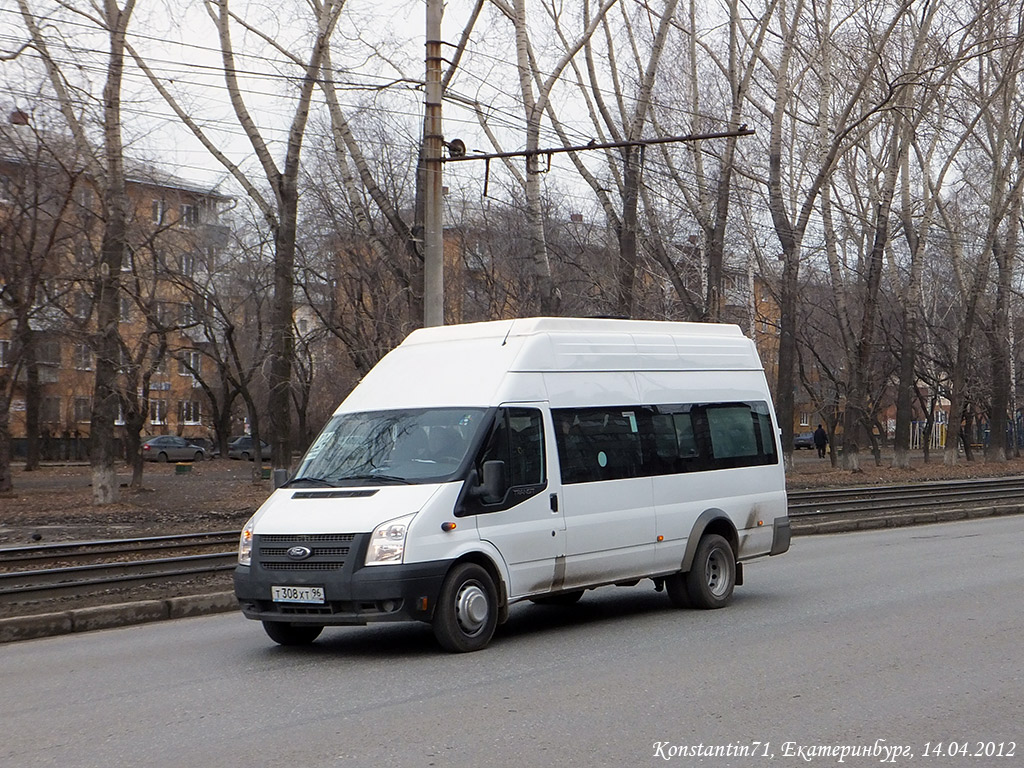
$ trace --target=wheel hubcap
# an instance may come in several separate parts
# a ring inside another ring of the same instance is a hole
[[[489,614],[489,601],[486,593],[478,583],[466,583],[459,592],[456,602],[456,613],[459,626],[467,634],[472,635],[481,630],[486,622]]]
[[[710,553],[706,564],[705,573],[707,582],[709,589],[714,595],[719,596],[725,593],[728,587],[729,579],[729,564],[721,551],[716,549]]]

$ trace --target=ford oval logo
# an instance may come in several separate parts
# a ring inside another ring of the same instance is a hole
[[[294,560],[304,560],[312,555],[312,551],[310,548],[303,546],[293,546],[287,550],[287,556]]]

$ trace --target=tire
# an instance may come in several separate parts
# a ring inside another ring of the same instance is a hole
[[[687,590],[685,573],[680,572],[665,578],[665,590],[673,606],[677,608],[684,609],[693,607]]]
[[[295,646],[311,644],[322,632],[324,626],[312,625],[298,625],[282,622],[262,621],[263,627],[269,637],[275,642],[284,646]]]
[[[242,461],[246,461],[250,460],[250,456],[247,452],[243,452],[241,456]]]
[[[690,570],[684,576],[687,595],[693,607],[704,609],[717,609],[727,606],[731,600],[735,585],[737,571],[735,557],[731,546],[725,538],[716,534],[710,534],[703,537],[698,544]]]
[[[531,602],[537,605],[546,606],[571,606],[578,602],[584,594],[584,590],[575,590],[554,595],[531,598]]]
[[[159,462],[163,463],[167,463],[168,461],[168,455],[164,452],[160,452],[157,458]]]
[[[497,625],[499,610],[496,588],[488,572],[480,566],[473,563],[462,563],[454,567],[447,576],[442,586],[432,621],[432,629],[439,644],[448,652],[470,652],[483,649],[492,638]]]
[[[204,459],[204,454],[201,452],[196,452],[193,458],[194,462],[202,462]]]

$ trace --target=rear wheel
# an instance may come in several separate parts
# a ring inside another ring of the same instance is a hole
[[[242,461],[246,461],[250,460],[250,456],[247,452],[243,452],[241,456]]]
[[[158,455],[158,461],[162,463],[164,463],[168,462],[168,455],[164,452],[160,452]]]
[[[197,451],[194,456],[194,460],[195,462],[199,462],[203,461],[204,457],[203,453]]]
[[[475,563],[463,563],[454,567],[445,580],[440,592],[432,623],[433,631],[440,645],[449,652],[468,652],[485,648],[493,636],[498,620],[498,606],[497,591],[492,579],[485,569]]]
[[[731,600],[736,580],[736,562],[732,547],[726,539],[716,534],[710,534],[703,537],[698,545],[691,568],[684,578],[687,596],[694,607],[705,609],[715,609],[725,607]]]
[[[306,645],[312,643],[321,633],[324,627],[315,625],[298,625],[282,622],[262,621],[263,627],[269,637],[278,644],[286,646]]]

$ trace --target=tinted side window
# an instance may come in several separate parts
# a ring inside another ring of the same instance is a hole
[[[563,483],[577,483],[771,464],[777,463],[772,419],[767,402],[704,404],[672,404],[652,406],[626,406],[554,410],[553,415]]]
[[[478,469],[482,471],[484,461],[499,460],[505,463],[507,476],[510,486],[538,485],[546,482],[546,475],[542,417],[539,410],[525,408],[505,408],[499,412],[478,463]]]
[[[706,412],[713,455],[714,459],[750,458],[758,455],[758,447],[751,410],[745,405],[725,405],[706,408]]]
[[[642,421],[650,422],[650,415],[647,409],[634,407],[615,408],[563,409],[553,411],[563,482],[572,483],[619,479],[640,476],[648,473],[643,471],[644,455],[641,444],[640,425]]]

